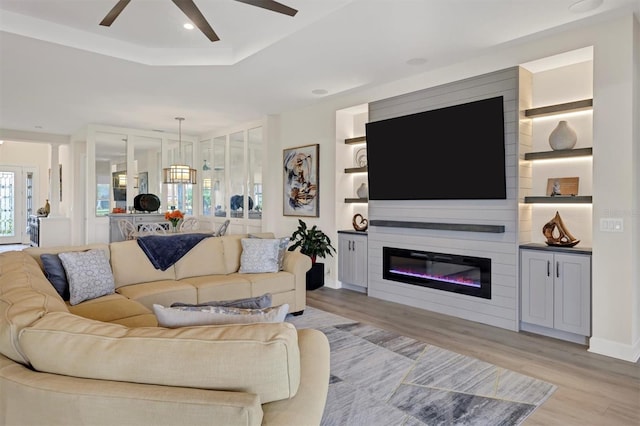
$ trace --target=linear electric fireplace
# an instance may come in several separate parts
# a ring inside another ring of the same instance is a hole
[[[383,247],[383,278],[389,280],[432,288],[484,298],[491,299],[491,260],[486,258],[421,251],[387,247]]]

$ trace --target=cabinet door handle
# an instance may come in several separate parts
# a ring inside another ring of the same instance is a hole
[[[550,261],[547,261],[547,275],[549,278],[550,274]]]
[[[560,276],[559,274],[559,261],[557,261],[556,264],[556,277],[560,278],[558,277]]]
[[[352,241],[348,241],[348,250],[351,251],[352,249]]]

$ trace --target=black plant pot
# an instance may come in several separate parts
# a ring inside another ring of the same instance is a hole
[[[314,290],[319,288],[324,285],[324,263],[320,263],[316,262],[312,266],[310,270],[306,274],[306,290]]]

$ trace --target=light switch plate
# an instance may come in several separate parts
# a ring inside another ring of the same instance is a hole
[[[600,230],[606,232],[623,232],[624,228],[623,223],[623,218],[600,218]]]

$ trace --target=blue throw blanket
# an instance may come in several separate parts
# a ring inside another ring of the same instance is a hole
[[[205,238],[212,237],[212,234],[198,233],[189,233],[187,234],[163,235],[152,235],[140,237],[137,240],[138,244],[145,253],[155,268],[163,271],[167,269],[175,263],[190,250],[201,241]]]

